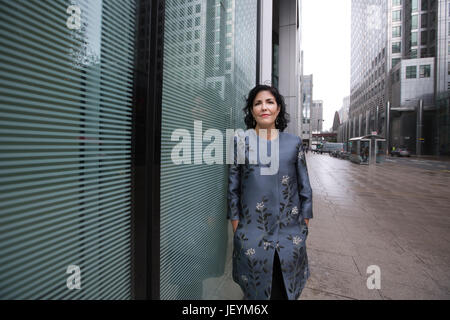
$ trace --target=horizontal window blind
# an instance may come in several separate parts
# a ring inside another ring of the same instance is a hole
[[[131,299],[131,241],[130,237],[132,97],[135,31],[135,1],[41,0],[11,1],[0,0],[0,288],[0,299]],[[69,265],[79,266],[80,289],[72,287],[78,282],[67,280],[78,273],[68,270]]]
[[[215,1],[193,0],[189,1],[166,1],[165,12],[162,106],[161,161],[160,290],[160,299],[209,299],[240,298],[220,289],[225,282],[231,281],[231,255],[227,232],[226,207],[227,168],[225,164],[206,164],[202,158],[203,150],[214,141],[203,141],[203,135],[208,128],[221,131],[225,139],[225,128],[243,128],[243,117],[244,97],[255,84],[256,74],[256,22],[257,2],[253,0],[236,0]],[[181,141],[171,141],[172,134],[178,129],[187,130],[190,139],[191,153],[187,155],[191,164],[174,164],[171,151]],[[194,155],[194,139],[200,140],[201,152]],[[201,121],[202,133],[194,133],[194,121]],[[225,140],[216,142],[221,146],[225,157]],[[203,164],[194,164],[199,160]]]

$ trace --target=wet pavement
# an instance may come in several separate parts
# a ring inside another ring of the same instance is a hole
[[[308,168],[313,192],[314,217],[310,222],[307,246],[311,275],[300,299],[450,299],[450,172],[445,168],[434,167],[413,161],[417,159],[397,159],[373,166],[357,165],[345,160],[338,159],[325,155],[307,153]],[[373,272],[367,273],[367,268],[372,265],[380,267],[380,289],[368,289],[367,280]]]
[[[390,162],[408,166],[416,167],[417,168],[429,170],[436,171],[450,172],[450,161],[446,158],[442,158],[442,160],[436,159],[421,158],[413,157],[387,157],[385,162]]]

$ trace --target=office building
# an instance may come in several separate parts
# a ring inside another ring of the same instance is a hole
[[[322,132],[323,128],[323,120],[324,122],[323,115],[323,101],[319,100],[314,100],[312,104],[311,111],[311,119],[310,123],[311,131],[314,133],[318,133]]]
[[[302,125],[301,129],[302,131],[301,136],[304,145],[309,146],[311,141],[312,130],[311,125],[311,110],[313,103],[313,74],[309,75],[302,75],[302,96],[301,115]]]
[[[449,71],[448,59],[450,52],[448,24],[450,14],[448,1],[440,0],[378,0],[374,1],[352,0],[351,88],[349,120],[345,130],[351,138],[375,132],[388,138],[388,147],[397,146],[405,146],[417,154],[439,154],[441,132],[446,126],[440,124],[437,98],[448,90],[450,82],[448,76]],[[417,127],[423,128],[417,132]],[[447,114],[445,110],[440,113]]]

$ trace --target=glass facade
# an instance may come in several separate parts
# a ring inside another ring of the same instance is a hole
[[[2,24],[0,54],[0,192],[0,299],[131,299],[131,148],[133,75],[135,48],[135,34],[136,2],[131,0],[123,1],[54,0],[50,1],[0,1],[0,20]],[[81,282],[76,281],[76,273],[80,276]]]
[[[450,92],[439,94],[436,101],[436,105],[438,109],[437,113],[438,123],[438,155],[450,156]]]
[[[415,66],[407,66],[406,69],[406,79],[416,78],[417,76],[417,67]]]
[[[257,2],[252,0],[194,0],[189,1],[166,1],[164,34],[161,143],[161,210],[160,243],[160,299],[241,299],[242,290],[231,280],[231,262],[232,236],[230,227],[226,220],[227,178],[227,166],[221,163],[206,164],[203,155],[211,152],[211,136],[206,137],[206,130],[214,129],[223,136],[223,141],[213,141],[223,151],[223,156],[217,149],[211,153],[225,161],[225,128],[245,128],[242,109],[245,105],[245,97],[256,82],[256,56]],[[172,137],[176,129],[183,133],[190,148],[186,151],[184,164],[175,164],[172,160],[172,149],[182,141]],[[190,18],[200,22],[190,28],[182,27]],[[189,36],[189,31],[198,34],[193,38]],[[198,129],[194,129],[194,122],[198,125]],[[199,49],[191,52],[190,47]],[[226,282],[228,289],[223,289]]]
[[[392,53],[400,53],[401,51],[401,42],[393,42],[392,45]]]

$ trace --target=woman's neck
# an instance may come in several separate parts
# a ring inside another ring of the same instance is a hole
[[[265,139],[270,140],[276,139],[278,135],[278,129],[275,128],[275,126],[265,128],[263,127],[259,127],[258,123],[255,128],[255,130],[258,135],[259,136],[263,138],[262,133],[260,136],[260,131],[261,129],[265,129],[266,130],[267,136]],[[271,134],[273,129],[274,131],[274,135]]]

